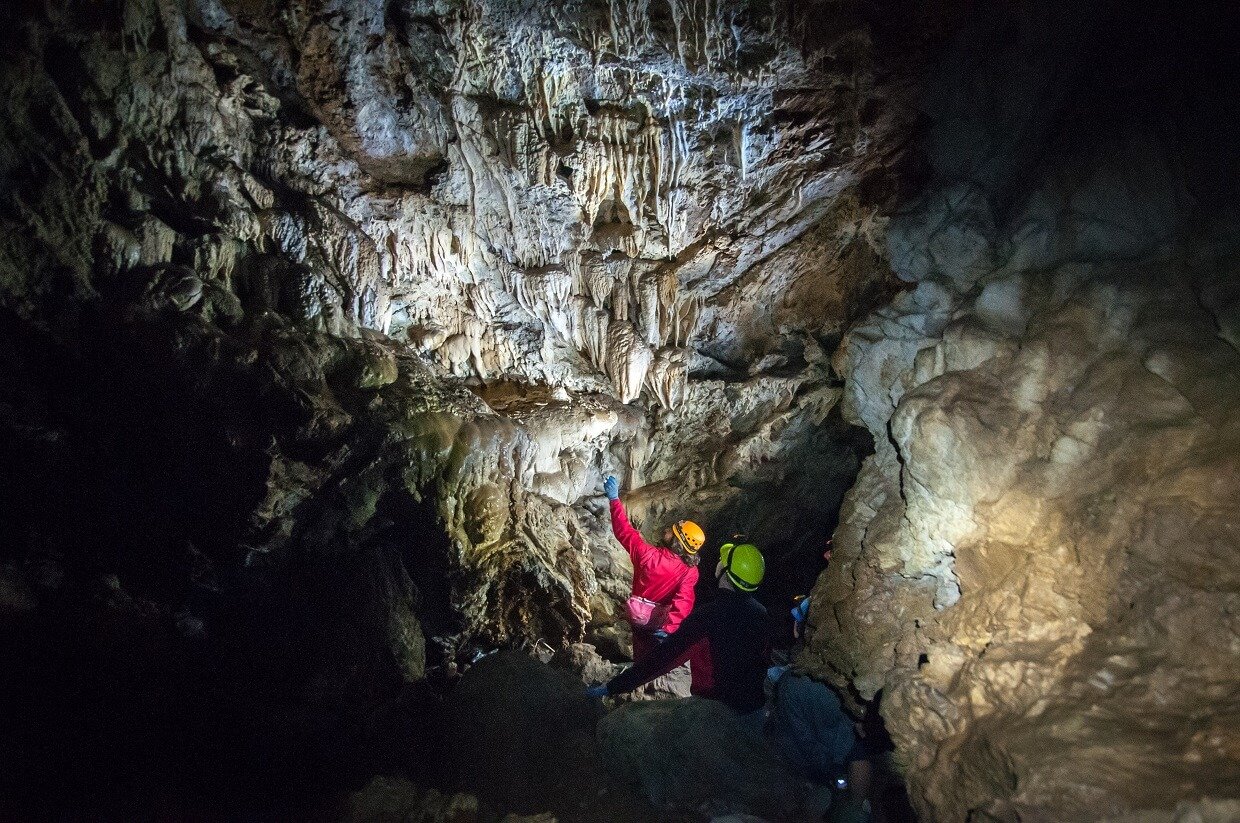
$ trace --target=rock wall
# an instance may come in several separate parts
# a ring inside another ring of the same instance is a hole
[[[880,702],[903,761],[922,820],[1083,821],[1138,814],[1169,821],[1200,800],[1203,819],[1226,813],[1240,770],[1235,732],[1239,511],[1234,490],[1239,477],[1240,273],[1234,203],[1216,177],[1235,173],[1234,104],[1209,90],[1227,49],[1194,15],[1021,3],[1019,15],[998,6],[976,13],[932,72],[923,103],[932,123],[925,147],[934,177],[922,195],[893,217],[887,236],[889,260],[910,289],[851,329],[834,357],[845,378],[844,417],[869,428],[877,445],[844,503],[833,565],[815,587],[807,667]]]
[[[261,802],[268,816],[375,763],[428,756],[410,709],[426,684],[495,645],[568,644],[613,621],[628,584],[627,556],[610,540],[600,478],[621,474],[637,521],[651,530],[679,514],[778,537],[780,520],[825,529],[867,443],[844,437],[828,355],[849,323],[888,293],[876,204],[898,191],[910,113],[873,37],[886,30],[904,45],[893,62],[912,61],[926,35],[919,26],[874,28],[870,11],[851,4],[401,2],[114,0],[98,3],[11,4],[0,10],[0,336],[0,450],[11,495],[0,502],[0,609],[6,649],[0,691],[26,717],[0,746],[5,761],[25,764],[6,795],[16,817],[90,795],[101,814],[186,816],[234,795],[227,761],[249,780],[231,803]],[[808,517],[769,489],[822,486]],[[96,717],[117,718],[93,735],[81,730]],[[726,514],[737,501],[753,503],[752,517]]]
[[[272,324],[354,340],[372,331],[420,353],[434,380],[467,382],[483,402],[467,413],[507,420],[488,463],[435,494],[460,562],[486,575],[455,602],[480,626],[505,599],[485,587],[522,574],[518,557],[497,544],[564,544],[582,515],[596,566],[623,565],[597,522],[599,478],[614,471],[632,488],[650,489],[633,513],[642,522],[735,499],[727,485],[767,481],[781,457],[812,438],[837,397],[825,355],[849,321],[883,294],[874,209],[860,204],[851,188],[857,180],[893,181],[900,145],[881,137],[901,131],[904,108],[874,106],[897,86],[880,82],[865,20],[850,10],[691,4],[539,7],[503,4],[243,3],[137,0],[82,9],[72,4],[5,12],[7,113],[0,166],[6,183],[0,286],[6,308],[20,323],[70,339],[80,306],[138,301],[220,324]],[[594,585],[579,582],[557,622],[579,626]]]
[[[817,585],[806,666],[882,703],[926,820],[1166,818],[1176,804],[1234,795],[1237,426],[1237,106],[1217,79],[1230,76],[1228,9],[1140,11],[1117,4],[958,4],[681,2],[112,0],[0,8],[0,454],[11,494],[0,503],[1,695],[20,720],[0,744],[14,816],[85,796],[115,816],[191,816],[238,786],[217,764],[234,762],[275,818],[295,794],[429,755],[410,703],[484,646],[570,643],[612,622],[627,587],[627,558],[609,539],[599,480],[616,472],[641,526],[690,513],[719,533],[744,531],[782,558],[816,544],[862,456],[872,449],[844,505],[832,569]],[[945,28],[956,35],[920,84],[922,64]]]

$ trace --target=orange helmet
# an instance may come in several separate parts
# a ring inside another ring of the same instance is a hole
[[[699,551],[705,541],[705,534],[701,527],[692,521],[682,520],[672,525],[672,531],[680,545],[687,554],[694,555]]]

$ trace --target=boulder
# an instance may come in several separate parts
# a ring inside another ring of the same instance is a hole
[[[796,813],[803,793],[801,784],[780,762],[757,734],[741,724],[730,709],[715,700],[692,698],[628,703],[607,715],[597,726],[600,753],[614,779],[633,786],[656,807],[670,810],[695,811],[710,814],[749,813],[778,818]]]
[[[576,810],[595,802],[606,784],[594,737],[594,730],[601,708],[587,699],[580,681],[568,673],[547,666],[521,652],[507,651],[489,655],[467,670],[446,701],[444,726],[450,738],[449,769],[453,784],[517,813]]]

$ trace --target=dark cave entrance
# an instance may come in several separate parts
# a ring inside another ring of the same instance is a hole
[[[794,597],[808,594],[827,564],[822,554],[839,521],[840,508],[845,494],[853,486],[864,459],[875,451],[872,438],[866,429],[845,422],[837,405],[819,425],[805,432],[787,464],[763,472],[745,484],[735,502],[705,523],[709,537],[702,558],[698,595],[709,596],[716,583],[713,572],[719,558],[719,546],[726,542],[752,542],[762,550],[766,561],[766,578],[757,593],[760,600],[774,614],[786,615]]]

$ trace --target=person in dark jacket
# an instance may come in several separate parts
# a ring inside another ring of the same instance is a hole
[[[763,686],[766,673],[769,630],[766,610],[752,595],[764,577],[764,560],[760,551],[751,544],[724,544],[716,571],[720,591],[715,599],[696,608],[670,636],[634,665],[607,683],[587,690],[587,694],[598,697],[628,692],[670,671],[688,660],[691,668],[691,694],[721,701],[760,731],[765,699]]]

